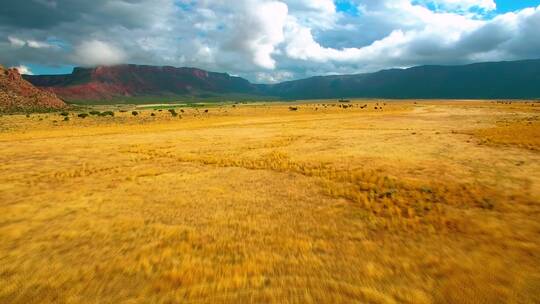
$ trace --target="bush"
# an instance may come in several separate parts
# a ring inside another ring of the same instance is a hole
[[[207,109],[203,112],[208,113],[210,111]]]
[[[69,121],[71,119],[67,116],[65,116],[63,120],[65,121]]]
[[[296,111],[299,109],[296,107],[291,107],[293,106],[289,107],[289,110],[292,111]]]
[[[156,116],[155,113],[151,113],[150,116]]]
[[[139,113],[136,111],[132,111],[132,115],[135,116],[137,116]]]
[[[178,113],[174,110],[176,109],[169,109],[168,111],[170,112],[173,117],[179,116],[178,115]]]
[[[69,112],[61,112],[60,115],[63,116],[69,116]]]
[[[105,111],[101,113],[100,112],[99,116],[109,116],[114,117],[114,112],[112,111]]]
[[[92,115],[100,115],[101,114],[100,111],[98,111],[92,110],[94,111],[90,111],[89,114]]]
[[[87,113],[82,113],[77,115],[78,117],[83,119],[89,116]]]

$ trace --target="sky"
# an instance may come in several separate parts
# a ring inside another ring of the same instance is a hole
[[[391,68],[404,68],[418,65],[435,64],[451,65],[485,61],[496,61],[540,58],[540,0],[92,0],[3,0],[0,12],[0,64],[9,67],[18,67],[23,74],[49,74],[70,73],[74,66],[112,65],[125,63],[195,67],[244,77],[254,82],[271,83],[319,75],[365,73]]]

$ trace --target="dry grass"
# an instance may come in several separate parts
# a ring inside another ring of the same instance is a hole
[[[290,112],[288,104],[223,106],[209,109],[187,109],[176,118],[166,111],[140,110],[135,118],[130,110],[111,117],[92,116],[81,120],[71,113],[69,122],[54,114],[0,116],[0,303],[236,303],[240,302],[273,303],[540,303],[540,155],[538,151],[538,111],[524,104],[501,105],[484,102],[357,101],[347,110],[326,101],[294,105],[299,110]]]

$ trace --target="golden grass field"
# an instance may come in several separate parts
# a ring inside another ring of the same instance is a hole
[[[188,108],[176,118],[166,111],[140,110],[139,116],[116,112],[114,117],[78,118],[72,113],[68,122],[56,113],[0,116],[0,303],[446,303],[540,303],[540,103],[499,104],[487,101],[359,101],[347,110],[325,100],[297,104],[298,111],[289,110],[290,103],[223,105],[207,108]]]

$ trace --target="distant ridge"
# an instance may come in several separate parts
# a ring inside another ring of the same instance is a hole
[[[478,63],[458,66],[439,66],[431,65],[414,67],[406,69],[393,69],[370,73],[351,75],[319,76],[273,84],[253,84],[245,79],[222,73],[215,73],[193,68],[183,68],[134,65],[103,66],[94,68],[75,68],[72,74],[62,75],[24,75],[25,79],[37,86],[50,89],[63,98],[71,101],[127,99],[142,97],[153,97],[157,98],[170,97],[181,99],[186,97],[207,98],[239,94],[253,98],[306,99],[335,98],[404,98],[477,99],[523,99],[540,98],[540,59],[534,60]]]
[[[271,87],[270,92],[279,96],[285,96],[289,98],[307,98],[365,97],[384,98],[409,98],[474,99],[491,99],[496,98],[521,99],[540,98],[540,60],[525,60],[519,61],[478,63],[459,66],[421,66],[404,69],[392,69],[371,73],[352,75],[345,75],[314,77],[277,84]]]
[[[235,77],[222,73],[215,73],[193,68],[178,68],[167,66],[155,66],[127,64],[112,66],[101,66],[94,68],[75,68],[71,74],[61,75],[24,75],[25,79],[37,86],[50,89],[63,98],[70,101],[77,100],[111,100],[120,98],[143,97],[157,97],[184,96],[190,95],[203,97],[209,93],[223,94],[232,93],[249,93],[254,90],[254,86],[246,80],[239,77]]]

